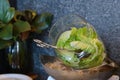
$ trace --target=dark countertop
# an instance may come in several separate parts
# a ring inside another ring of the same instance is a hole
[[[109,57],[113,60],[118,64],[120,64],[120,28],[120,0],[17,0],[17,8],[18,10],[31,9],[35,10],[39,13],[44,12],[50,12],[54,14],[54,18],[53,23],[58,19],[64,15],[71,13],[77,14],[83,17],[90,23],[94,26],[104,43],[106,48],[106,51]],[[41,66],[39,58],[40,54],[47,54],[52,55],[54,54],[52,49],[46,49],[38,48],[33,42],[33,47],[34,65],[35,63],[34,70],[37,74],[38,73],[46,74]],[[47,30],[38,36],[36,37],[43,40],[46,42],[49,42],[48,34],[49,30],[48,28]]]

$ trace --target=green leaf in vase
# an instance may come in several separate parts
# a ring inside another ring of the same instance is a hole
[[[10,6],[8,0],[0,0],[0,20],[2,21],[4,17],[5,13],[6,13]]]
[[[0,20],[5,23],[8,23],[13,17],[15,13],[15,9],[14,8],[10,8],[10,6],[8,0],[0,0]]]
[[[1,20],[0,23],[0,31],[5,25]]]
[[[13,32],[12,34],[13,30],[13,25],[11,24],[7,24],[5,25],[1,28],[0,29],[0,38],[4,40],[7,40],[12,39],[13,35],[12,37]]]
[[[17,37],[20,33],[28,31],[32,30],[31,29],[30,24],[26,21],[21,21],[19,20],[15,22],[14,25],[14,36],[16,36]]]
[[[15,13],[15,9],[13,8],[9,8],[6,13],[3,19],[3,22],[8,23],[13,17]]]
[[[4,40],[0,39],[0,49],[1,49],[5,48],[11,45],[12,43],[12,41],[10,40]]]
[[[51,23],[53,16],[51,13],[42,13],[41,15],[37,15],[34,20],[33,23],[34,26],[36,31],[34,32],[41,33],[41,31],[47,28],[51,25]]]
[[[28,22],[32,22],[32,21],[35,17],[36,16],[36,12],[32,10],[25,10],[23,13],[25,18]]]
[[[17,11],[16,9],[15,14],[13,18],[15,22],[16,21],[20,20],[25,21],[25,20],[23,12],[19,11]]]
[[[30,23],[32,23],[32,21],[35,17],[36,16],[36,12],[32,10],[27,10],[23,11],[16,11],[14,16],[14,20],[17,21],[17,20],[28,21]]]

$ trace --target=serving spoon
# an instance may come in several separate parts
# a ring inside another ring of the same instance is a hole
[[[91,54],[84,51],[80,51],[80,52],[73,50],[71,50],[63,48],[58,48],[58,47],[44,42],[38,39],[34,39],[34,42],[38,43],[37,44],[37,46],[44,48],[52,48],[60,50],[66,50],[71,52],[75,52],[75,53],[79,59],[87,57]]]

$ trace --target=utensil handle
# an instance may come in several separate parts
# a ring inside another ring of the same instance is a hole
[[[38,43],[37,44],[37,46],[42,47],[48,48],[52,48],[57,49],[57,46],[54,46],[46,43],[40,40],[36,39],[34,39],[34,42]]]

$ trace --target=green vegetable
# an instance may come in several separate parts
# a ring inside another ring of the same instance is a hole
[[[78,28],[73,27],[71,30],[63,32],[58,39],[56,46],[60,48],[66,48],[64,49],[75,50],[72,52],[64,50],[56,50],[58,56],[63,62],[65,64],[72,67],[81,69],[94,67],[96,66],[100,66],[98,65],[102,64],[103,60],[104,60],[105,56],[104,52],[105,50],[103,43],[99,40],[98,36],[94,29],[91,27],[89,27],[89,28],[85,26],[81,28],[76,29]],[[88,57],[83,58],[79,58],[76,54],[77,52],[75,51],[82,51],[86,52],[90,54]]]

